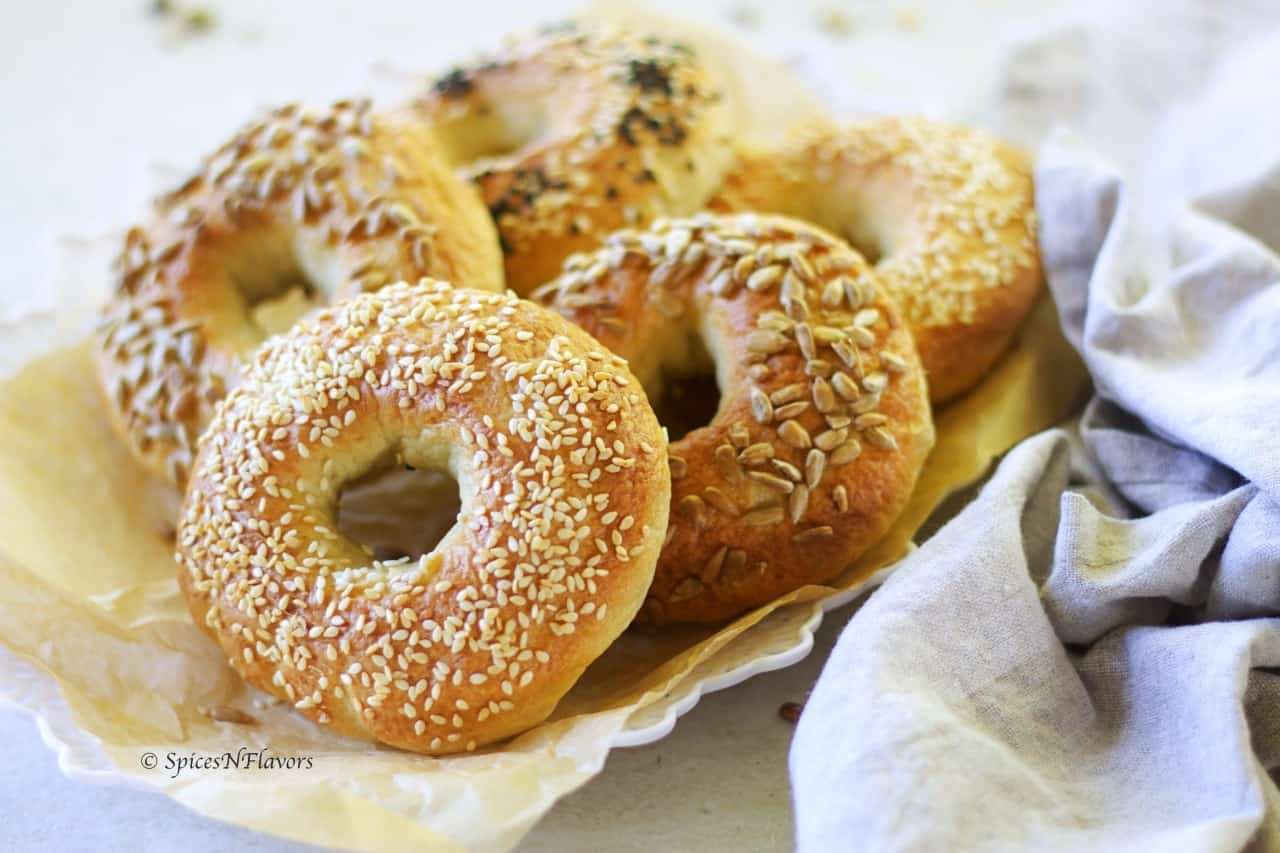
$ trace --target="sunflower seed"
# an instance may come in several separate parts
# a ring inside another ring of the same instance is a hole
[[[834,487],[832,491],[832,497],[838,511],[844,513],[848,511],[849,507],[847,490],[843,483]]]
[[[796,382],[775,390],[770,395],[770,400],[776,405],[781,405],[799,400],[804,397],[808,389],[804,382]]]
[[[848,327],[847,331],[848,335],[858,347],[868,348],[874,345],[876,341],[876,337],[874,333],[867,328],[857,325]]]
[[[850,401],[856,401],[861,395],[861,391],[856,382],[843,372],[837,372],[831,378],[831,384],[835,391],[844,399]]]
[[[729,550],[728,546],[720,546],[713,554],[704,565],[700,575],[703,580],[708,583],[714,583],[719,577]]]
[[[747,336],[747,347],[749,351],[766,355],[770,355],[784,349],[788,344],[787,338],[775,331],[764,329],[756,329]]]
[[[681,581],[672,591],[669,597],[669,601],[673,603],[679,603],[694,598],[703,592],[705,588],[704,584],[696,578],[690,577]]]
[[[700,517],[704,509],[704,504],[701,498],[696,495],[686,495],[678,502],[677,507],[680,511],[696,520]]]
[[[688,469],[686,460],[680,456],[670,455],[668,460],[672,479],[681,479],[687,475]]]
[[[748,471],[747,476],[752,480],[761,484],[767,488],[784,493],[789,493],[793,490],[794,484],[788,480],[766,472],[758,471]]]
[[[664,248],[667,255],[672,258],[678,257],[689,244],[692,238],[692,234],[688,229],[682,228],[676,228],[667,233],[664,244]]]
[[[774,453],[774,446],[768,443],[761,442],[751,445],[740,452],[737,458],[742,465],[753,466],[773,457]]]
[[[832,344],[831,348],[846,366],[858,372],[861,370],[860,362],[860,358],[856,350],[845,341],[839,341]]]
[[[843,330],[830,326],[821,325],[813,327],[813,332],[815,342],[821,345],[829,345],[839,340],[842,340],[847,336]]]
[[[779,332],[785,332],[790,330],[794,326],[794,322],[783,313],[775,310],[769,310],[761,314],[757,320],[756,324],[758,328],[764,328]]]
[[[396,202],[387,206],[386,214],[389,219],[398,226],[403,227],[418,225],[420,220],[416,212],[408,205],[404,203]]]
[[[885,368],[891,372],[896,373],[901,373],[909,369],[909,362],[896,353],[889,351],[880,352],[880,359]]]
[[[826,456],[821,449],[816,448],[809,451],[806,457],[805,468],[805,483],[810,490],[815,489],[820,483],[826,467]]]
[[[788,509],[790,518],[793,524],[798,523],[803,516],[808,507],[810,491],[807,486],[803,484],[795,487],[790,496],[788,503]]]
[[[793,418],[782,422],[778,429],[779,437],[790,446],[799,449],[808,449],[812,443],[809,433]]]
[[[790,257],[791,263],[796,273],[806,280],[813,280],[816,276],[816,272],[812,265],[803,253],[803,250],[793,251]]]
[[[822,377],[818,377],[813,380],[812,387],[812,392],[814,403],[819,412],[824,413],[830,412],[836,409],[838,405],[835,394],[830,383]]]
[[[855,460],[861,454],[861,446],[856,439],[850,439],[831,452],[829,458],[830,463],[837,466],[847,464]]]
[[[839,306],[844,294],[840,279],[833,279],[826,284],[822,290],[821,299],[822,304],[828,308],[835,308]]]
[[[754,292],[763,292],[773,287],[781,279],[783,272],[782,266],[772,265],[755,270],[746,280],[746,288]]]
[[[882,372],[877,372],[864,377],[862,380],[862,385],[865,390],[872,393],[878,393],[883,391],[888,385],[888,376]]]
[[[860,309],[854,316],[853,323],[856,326],[870,327],[874,325],[880,320],[881,316],[879,309],[872,307]]]
[[[898,446],[896,439],[890,432],[883,427],[874,427],[863,433],[865,438],[876,447],[887,450],[896,450]]]
[[[727,443],[718,446],[714,453],[714,459],[718,469],[723,478],[735,483],[741,479],[741,471],[737,462],[737,455],[734,447]]]
[[[859,415],[854,422],[856,427],[860,430],[882,425],[888,421],[888,417],[881,413],[875,412]]]
[[[721,576],[724,581],[730,584],[738,584],[750,579],[752,575],[746,570],[747,558],[746,552],[739,549],[731,549],[725,561]],[[760,567],[765,564],[756,564]]]
[[[736,518],[739,514],[739,510],[736,504],[721,490],[713,486],[708,486],[703,490],[702,495],[705,502],[720,512]]]
[[[743,522],[751,526],[760,526],[771,525],[781,523],[785,517],[784,509],[780,506],[772,506],[754,510],[743,516]]]
[[[769,460],[770,464],[779,472],[793,482],[797,483],[803,481],[803,476],[801,472],[797,467],[782,459],[778,458]]]
[[[795,333],[796,341],[805,359],[811,359],[815,358],[816,352],[812,333],[811,329],[807,323],[798,323],[795,327]]]
[[[821,433],[814,439],[814,443],[819,449],[827,452],[831,452],[841,445],[848,437],[848,429],[837,429],[835,430],[828,430]]]
[[[854,415],[861,415],[875,410],[879,405],[881,398],[880,393],[867,395],[849,405],[848,410]]]
[[[731,297],[738,287],[738,282],[734,277],[732,271],[726,269],[717,274],[708,287],[714,295],[724,298]]]
[[[805,369],[806,375],[825,378],[829,377],[834,371],[834,367],[828,360],[815,358],[806,362]]]
[[[827,540],[831,538],[834,534],[833,529],[829,526],[822,526],[811,528],[793,535],[791,540],[799,544],[809,544]]]
[[[679,263],[673,260],[669,260],[657,266],[650,272],[649,279],[650,286],[659,287],[664,287],[674,283],[675,279],[674,274],[680,267]]]
[[[785,278],[781,289],[779,298],[788,315],[797,320],[802,321],[808,318],[809,310],[805,296],[805,290],[803,285],[792,273],[788,273]]]
[[[809,401],[805,400],[800,400],[777,408],[774,413],[776,419],[781,420],[785,420],[794,419],[809,409],[810,405]]]
[[[769,397],[757,387],[752,387],[750,393],[750,405],[752,414],[756,421],[762,424],[771,423],[774,417],[774,409]]]

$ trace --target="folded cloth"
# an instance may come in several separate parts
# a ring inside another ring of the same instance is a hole
[[[1123,181],[1103,163],[1057,137],[1040,152],[1037,181],[1045,271],[1066,332],[1089,366],[1098,394],[1077,423],[1031,438],[1008,454],[974,502],[909,557],[846,627],[804,710],[789,759],[800,851],[867,849],[1223,850],[1280,848],[1280,794],[1270,774],[1280,763],[1280,675],[1280,574],[1280,259],[1272,248],[1280,217],[1280,167],[1259,169],[1253,181],[1205,190],[1210,196],[1171,218],[1165,262],[1156,265],[1138,237]]]

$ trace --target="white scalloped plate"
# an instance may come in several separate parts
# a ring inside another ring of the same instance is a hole
[[[679,718],[695,707],[702,696],[737,685],[756,675],[788,667],[805,658],[814,646],[814,634],[826,612],[849,602],[877,587],[891,573],[892,565],[878,571],[857,587],[776,610],[699,666],[672,691],[650,705],[637,711],[613,740],[612,748],[637,747],[653,743],[670,734]],[[94,739],[75,723],[52,677],[0,647],[0,655],[10,659],[4,667],[11,673],[21,673],[17,683],[9,683],[10,697],[0,697],[0,706],[17,708],[32,715],[43,743],[55,754],[59,770],[70,780],[95,784],[122,784],[145,791],[150,787],[139,777],[123,773],[115,768]],[[762,654],[758,636],[766,632],[778,635],[772,649]]]
[[[813,649],[815,633],[826,613],[867,593],[882,583],[895,567],[896,563],[881,569],[853,588],[836,592],[819,599],[778,609],[699,666],[670,693],[661,700],[635,712],[613,740],[613,747],[638,747],[658,741],[672,731],[679,717],[691,710],[705,695],[737,685],[754,676],[788,667],[804,659]],[[735,652],[749,635],[757,635],[766,631],[782,634],[774,649],[761,654],[759,643],[753,640],[754,653],[750,657]]]

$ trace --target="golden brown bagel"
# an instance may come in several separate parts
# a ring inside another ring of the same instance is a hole
[[[650,230],[617,232],[594,254],[569,258],[562,276],[541,288],[537,298],[569,317],[627,360],[654,400],[661,398],[664,378],[713,368],[721,396],[712,422],[672,442],[673,509],[666,542],[642,616],[653,622],[710,621],[728,618],[802,586],[830,579],[881,537],[903,508],[934,438],[924,374],[898,310],[865,262],[842,242],[807,224],[774,215],[701,216],[657,222]]]
[[[880,278],[900,306],[913,333],[934,402],[949,400],[973,386],[1003,353],[1038,296],[1042,277],[1038,254],[1032,176],[1023,153],[981,132],[913,117],[869,120],[843,128],[807,128],[786,150],[744,152],[710,209],[721,211],[755,210],[782,213],[815,223],[845,237],[875,261]]]
[[[319,115],[288,105],[244,129],[206,161],[200,172],[175,191],[159,199],[150,224],[129,230],[119,262],[120,285],[106,309],[98,358],[102,385],[120,433],[145,466],[179,484],[186,478],[197,438],[218,400],[238,381],[241,362],[266,335],[251,319],[251,307],[305,281],[326,300],[400,279],[429,274],[494,290],[502,289],[501,259],[493,227],[473,189],[453,175],[425,127],[404,116],[372,113],[366,102],[340,102]]]
[[[664,435],[626,363],[555,314],[509,295],[465,290],[426,280],[419,287],[399,283],[324,312],[263,346],[245,380],[219,407],[197,456],[179,531],[180,581],[195,620],[215,637],[245,681],[292,703],[310,719],[343,733],[433,754],[467,750],[514,734],[543,720],[586,667],[630,623],[648,588],[666,524],[670,492]],[[343,484],[392,460],[453,472],[463,498],[457,523],[429,555],[383,562],[336,530],[336,501]]]
[[[685,215],[701,209],[720,183],[734,156],[728,146],[731,118],[718,90],[688,47],[661,39],[570,25],[512,41],[501,54],[446,72],[415,102],[414,109],[436,128],[452,161],[476,183],[497,224],[505,253],[507,284],[523,296],[555,275],[568,254],[597,247],[607,233],[625,225],[640,226],[659,215]]]

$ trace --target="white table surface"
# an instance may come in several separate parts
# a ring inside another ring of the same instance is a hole
[[[51,304],[50,280],[58,234],[97,235],[139,216],[152,188],[145,175],[148,163],[192,164],[258,107],[277,101],[337,98],[367,83],[375,59],[429,71],[491,43],[504,31],[569,15],[578,5],[572,2],[506,3],[484,0],[394,2],[210,1],[218,25],[208,34],[174,41],[146,11],[148,0],[122,2],[5,0],[0,5],[0,250],[7,274],[0,278],[0,317]],[[523,843],[526,850],[776,850],[790,848],[792,827],[786,761],[792,727],[776,716],[780,703],[804,699],[850,609],[830,613],[806,661],[704,699],[665,740],[647,747],[614,751],[601,775],[560,803]],[[667,0],[656,6],[729,28],[734,10],[753,9],[757,24],[742,35],[754,43],[803,59],[807,68],[850,81],[871,100],[963,115],[980,113],[1001,40],[1062,4],[979,1],[981,19],[941,2],[837,3],[753,0]],[[63,778],[27,716],[0,710],[0,850],[286,850],[299,846],[197,816],[159,795],[74,783]],[[837,40],[816,24],[823,10],[842,9],[854,28],[851,36]]]

